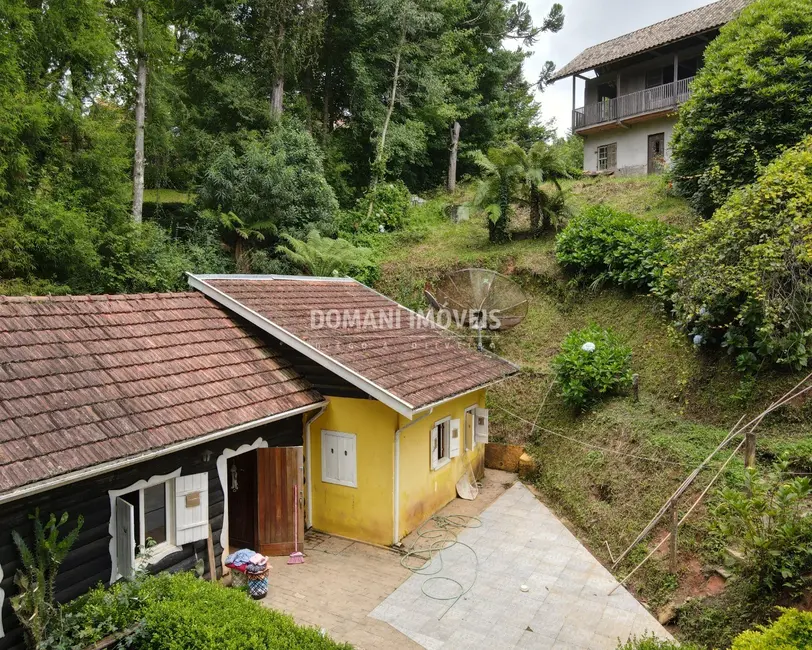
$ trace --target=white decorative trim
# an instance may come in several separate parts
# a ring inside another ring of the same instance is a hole
[[[3,589],[0,587],[0,639],[2,639],[5,635],[3,627],[2,612],[5,594]],[[0,565],[0,582],[2,582],[4,575],[2,565]]]
[[[222,430],[122,459],[111,461],[73,472],[27,485],[0,495],[0,504],[10,502],[21,498],[48,491],[58,487],[90,478],[119,469],[138,464],[159,457],[192,447],[200,445],[272,422],[287,418],[320,408],[327,404],[326,400],[269,416]]]
[[[195,275],[187,271],[187,277],[195,277],[202,280],[283,280],[312,281],[351,282],[358,282],[354,279],[347,276],[340,277],[330,276],[282,275],[284,274],[201,274]]]
[[[312,471],[311,448],[311,426],[326,410],[329,404],[325,404],[319,411],[307,418],[305,425],[305,472],[307,501],[306,506],[306,527],[311,528],[313,524],[312,485]]]
[[[227,474],[227,461],[229,459],[256,449],[269,447],[268,442],[260,437],[250,444],[243,444],[235,450],[228,448],[224,449],[222,453],[217,459],[216,464],[218,476],[223,494],[224,501],[223,522],[221,529],[220,540],[222,550],[221,561],[221,569],[224,576],[226,570],[225,563],[225,559],[229,553],[228,523],[229,519],[228,505],[229,501],[228,497]]]
[[[110,584],[114,583],[120,576],[117,570],[116,525],[115,519],[116,515],[115,502],[117,497],[139,490],[163,483],[180,476],[182,469],[178,468],[170,473],[163,475],[155,475],[148,479],[143,479],[125,488],[108,491],[110,502],[110,513],[111,513],[108,530],[110,536],[109,549],[111,560],[111,571]],[[173,547],[176,550],[165,550],[161,557],[165,556],[180,549]],[[168,536],[171,532],[167,530]]]

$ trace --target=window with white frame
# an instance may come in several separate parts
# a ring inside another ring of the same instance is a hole
[[[609,143],[611,144],[602,145],[597,148],[597,169],[600,171],[615,169],[617,165],[617,143]]]
[[[112,570],[111,583],[120,577],[131,577],[136,569],[145,567],[180,549],[185,544],[208,537],[208,473],[180,476],[181,469],[170,474],[140,481],[125,489],[110,491],[111,507],[111,521],[110,525]]]
[[[357,488],[356,434],[326,430],[322,430],[322,481],[350,487]]]
[[[431,431],[431,438],[430,442],[431,448],[431,469],[435,470],[450,462],[451,438],[450,440],[451,418],[446,418],[435,423]]]

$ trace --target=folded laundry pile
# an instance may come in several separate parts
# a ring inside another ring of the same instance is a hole
[[[268,558],[250,549],[241,549],[226,557],[226,566],[231,569],[245,573],[259,573],[270,568],[268,565]]]

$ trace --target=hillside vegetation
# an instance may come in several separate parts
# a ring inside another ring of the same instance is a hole
[[[526,290],[530,303],[527,318],[513,330],[493,335],[488,344],[494,351],[520,365],[522,373],[490,390],[492,439],[528,445],[540,464],[537,484],[547,503],[569,522],[591,551],[607,564],[629,544],[679,484],[719,442],[744,413],[754,415],[797,382],[804,374],[763,370],[745,376],[723,351],[701,351],[670,326],[660,302],[642,292],[579,284],[565,274],[555,257],[554,234],[538,239],[524,238],[528,217],[518,208],[510,243],[490,245],[484,217],[453,223],[445,206],[467,200],[465,189],[453,197],[438,196],[411,210],[405,230],[373,242],[383,257],[380,290],[414,308],[421,307],[423,285],[454,269],[478,266],[508,274]],[[632,351],[632,370],[639,375],[639,402],[624,394],[578,416],[565,406],[552,382],[551,362],[568,332],[594,324],[611,329]],[[598,203],[661,220],[683,230],[696,221],[686,202],[670,195],[668,185],[658,177],[569,181],[564,184],[575,212]],[[642,600],[656,609],[671,600],[713,592],[715,580],[701,571],[718,550],[707,538],[703,505],[679,539],[681,575],[671,576],[664,559],[654,559],[630,583]],[[794,404],[766,419],[759,430],[758,463],[767,464],[784,451],[790,452],[796,465],[812,468],[811,448],[802,436],[812,414],[807,404]],[[724,480],[730,485],[740,484],[743,473],[741,458],[729,464]],[[720,465],[716,463],[697,482],[696,491],[685,496],[684,512]],[[617,570],[619,577],[638,563],[647,552],[643,544]],[[662,535],[655,530],[649,540]]]

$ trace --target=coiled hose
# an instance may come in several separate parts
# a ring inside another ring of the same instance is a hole
[[[460,530],[480,527],[483,523],[478,517],[458,514],[435,515],[421,525],[416,532],[417,538],[400,560],[401,565],[413,573],[427,577],[421,585],[421,592],[429,598],[440,601],[453,601],[445,611],[447,612],[455,603],[472,589],[478,574],[478,556],[471,546],[459,540],[457,536]],[[467,587],[460,581],[450,577],[437,575],[444,569],[443,552],[455,546],[460,546],[469,550],[473,557],[474,577]],[[436,589],[439,584],[454,585],[458,588],[453,595],[439,595]],[[415,566],[413,558],[417,558],[423,563],[419,566]],[[437,560],[437,567],[432,569],[435,557]],[[433,529],[425,529],[430,524],[434,524]]]

